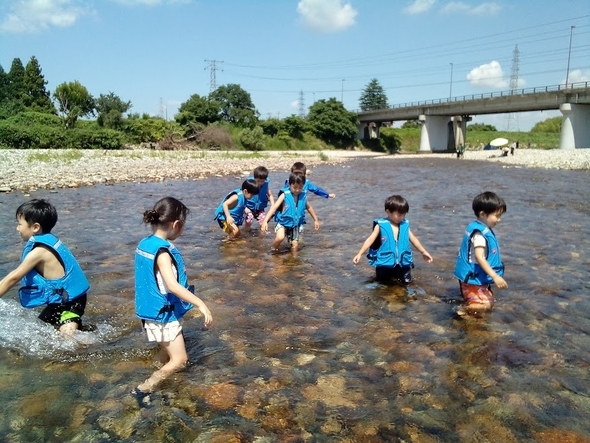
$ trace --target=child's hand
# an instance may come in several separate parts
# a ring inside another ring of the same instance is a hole
[[[199,309],[202,314],[203,314],[204,318],[204,323],[206,327],[209,327],[212,323],[213,319],[211,313],[204,303],[201,305],[199,305]]]
[[[263,232],[267,232],[268,230],[268,224],[265,222],[263,222],[260,226],[260,230]]]
[[[361,256],[361,254],[357,254],[353,259],[354,260],[352,260],[355,265],[359,263]]]
[[[235,222],[232,216],[230,216],[232,215],[228,216],[226,220],[227,224],[231,226],[235,224]]]
[[[336,195],[332,193],[333,194],[329,194],[329,198],[333,199],[336,198]]]
[[[505,280],[501,277],[497,275],[493,278],[494,283],[498,288],[503,289],[507,288],[508,286]]]
[[[432,256],[426,251],[422,252],[423,259],[428,263],[431,263],[433,260]]]
[[[314,221],[314,228],[317,232],[320,228],[320,225],[319,221]]]

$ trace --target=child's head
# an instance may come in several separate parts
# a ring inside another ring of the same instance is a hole
[[[263,166],[259,166],[254,169],[253,174],[254,179],[257,185],[260,187],[264,184],[267,178],[268,178],[269,172],[267,168]]]
[[[247,199],[251,199],[254,195],[258,195],[260,191],[260,189],[255,179],[248,179],[243,182],[241,188],[244,195]]]
[[[190,211],[182,202],[172,197],[166,197],[157,201],[152,210],[146,210],[143,215],[143,222],[155,226],[165,227],[178,221],[181,228],[185,225],[187,217]]]
[[[494,214],[501,215],[507,211],[506,204],[503,199],[496,194],[488,191],[480,194],[475,197],[472,204],[472,208],[476,217],[480,216],[482,212],[486,215]]]
[[[303,189],[306,181],[306,178],[304,174],[297,172],[295,172],[290,174],[288,181],[290,190],[293,195],[299,195]]]
[[[386,199],[384,205],[388,220],[398,226],[404,219],[406,215],[409,211],[409,205],[405,198],[399,195],[392,195]]]
[[[57,222],[58,218],[57,212],[54,206],[44,199],[33,199],[20,205],[16,211],[16,220],[23,219],[28,225],[30,227],[36,223],[39,225],[41,234],[49,234]]]
[[[291,169],[291,173],[299,173],[305,176],[306,174],[306,167],[304,163],[300,162],[296,162],[292,165]]]

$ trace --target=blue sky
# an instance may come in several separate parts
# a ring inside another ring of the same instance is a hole
[[[32,55],[38,59],[51,93],[59,83],[78,80],[96,97],[112,92],[134,105],[130,111],[173,118],[179,105],[193,94],[206,95],[210,92],[213,69],[217,86],[234,83],[248,91],[262,118],[299,114],[301,97],[305,109],[318,99],[338,98],[350,111],[358,110],[360,94],[372,78],[376,78],[385,90],[390,104],[396,104],[505,90],[510,89],[514,51],[518,47],[518,84],[525,88],[565,83],[569,53],[569,82],[590,81],[590,2],[583,0],[498,0],[494,1],[400,0],[1,0],[0,5],[0,64],[7,72],[16,56],[26,65]],[[560,114],[556,111],[518,114],[510,126],[527,131],[534,123]],[[500,131],[508,126],[507,115],[475,117],[474,121],[494,124]]]

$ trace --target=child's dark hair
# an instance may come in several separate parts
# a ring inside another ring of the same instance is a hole
[[[300,172],[292,172],[289,177],[288,181],[289,185],[295,184],[304,185],[306,181],[306,178],[304,174]]]
[[[249,192],[254,195],[258,195],[260,191],[259,187],[256,182],[252,179],[249,179],[244,181],[241,188],[242,190],[246,190]]]
[[[291,170],[292,174],[293,173],[295,172],[303,174],[305,177],[306,173],[306,167],[304,163],[302,162],[296,162],[292,165]]]
[[[391,212],[396,212],[400,214],[407,214],[409,211],[409,205],[406,199],[399,195],[392,195],[386,199],[384,204],[385,210],[389,210]]]
[[[266,180],[268,178],[269,172],[267,168],[263,166],[259,166],[254,169],[253,173],[253,177],[256,179],[262,179]]]
[[[493,192],[487,191],[476,196],[473,201],[472,208],[476,217],[483,211],[487,215],[496,213],[500,211],[502,214],[506,213],[507,209],[505,201],[503,199]]]
[[[46,200],[42,199],[33,199],[20,205],[16,211],[16,218],[22,217],[30,226],[35,223],[39,223],[43,234],[50,233],[57,222],[58,218],[56,208]]]
[[[143,219],[144,223],[152,225],[166,225],[178,220],[183,226],[190,211],[182,202],[172,197],[165,197],[156,202],[153,209],[146,210],[143,215]]]

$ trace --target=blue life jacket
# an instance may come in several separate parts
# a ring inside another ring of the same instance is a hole
[[[250,199],[246,201],[246,207],[253,211],[260,211],[265,209],[268,205],[269,200],[268,199],[268,191],[270,179],[268,177],[264,183],[259,189],[259,194],[255,195]],[[254,181],[254,177],[249,177],[248,180],[253,179]]]
[[[297,205],[293,195],[289,189],[284,189],[279,192],[279,197],[283,192],[284,196],[281,212],[277,211],[275,215],[275,221],[286,228],[294,228],[299,226],[302,224],[306,208],[306,201],[307,191],[303,190],[299,195]]]
[[[24,276],[21,282],[22,286],[19,290],[19,298],[23,307],[32,308],[46,304],[68,302],[86,294],[90,287],[89,283],[84,273],[73,255],[65,245],[52,233],[31,236],[26,244],[22,254],[22,261],[36,246],[43,245],[54,254],[64,269],[64,276],[58,279],[47,279],[33,269]]]
[[[410,229],[409,222],[405,219],[400,223],[397,242],[395,239],[391,223],[387,218],[374,219],[373,226],[373,230],[378,223],[380,230],[380,235],[368,250],[367,257],[371,266],[378,267],[376,266],[393,267],[397,265],[402,266],[409,266],[413,265],[412,251],[409,236]]]
[[[176,269],[178,283],[189,290],[185,266],[182,256],[173,244],[168,241],[153,235],[141,240],[136,250],[135,259],[135,306],[137,316],[142,319],[164,323],[168,323],[181,318],[194,306],[190,303],[186,302],[172,293],[162,294],[157,284],[156,271],[156,261],[159,253],[167,253],[171,255],[173,265]]]
[[[454,276],[463,282],[476,285],[488,285],[493,283],[493,279],[485,273],[471,254],[472,250],[471,240],[474,234],[478,232],[483,235],[487,243],[486,250],[486,259],[491,268],[501,277],[504,273],[504,266],[501,260],[499,244],[492,230],[480,221],[476,220],[467,226],[458,255],[454,272]]]
[[[237,189],[227,194],[225,197],[224,197],[216,210],[214,219],[223,221],[227,219],[226,218],[223,208],[223,203],[228,199],[235,193],[238,197],[238,201],[234,208],[228,210],[233,219],[236,225],[241,226],[243,223],[244,216],[244,212],[246,205],[246,199],[241,189]]]

